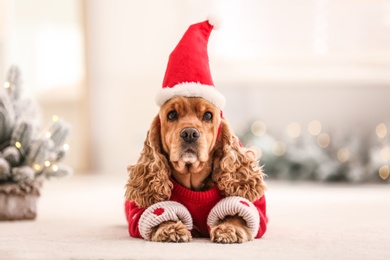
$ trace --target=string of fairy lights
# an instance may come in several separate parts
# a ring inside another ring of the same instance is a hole
[[[325,152],[331,155],[341,166],[351,164],[356,155],[362,147],[356,147],[356,145],[345,143],[338,144],[335,135],[325,131],[322,123],[318,120],[311,120],[306,126],[297,122],[290,122],[285,129],[285,136],[288,138],[268,138],[269,142],[256,142],[256,139],[260,140],[270,135],[267,128],[267,124],[262,121],[255,121],[251,123],[249,133],[245,134],[243,138],[257,153],[258,157],[261,161],[264,154],[269,153],[276,157],[283,157],[291,150],[295,152],[294,148],[304,139],[309,140]],[[375,173],[383,180],[390,179],[390,149],[389,128],[386,124],[382,122],[373,127],[370,134],[376,138],[375,142],[371,142],[370,147],[363,147],[373,159],[369,163],[377,168]],[[363,139],[361,136],[355,136],[351,137]]]

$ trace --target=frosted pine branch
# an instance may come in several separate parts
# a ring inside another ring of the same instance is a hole
[[[38,109],[33,99],[22,98],[22,82],[20,72],[17,67],[11,67],[8,73],[7,80],[4,85],[6,91],[0,92],[0,183],[9,182],[15,182],[21,185],[30,183],[39,178],[61,177],[71,173],[71,168],[57,163],[67,154],[64,145],[69,132],[69,126],[64,120],[60,119],[56,116],[46,130],[39,131],[38,116]]]
[[[22,90],[22,85],[21,74],[19,68],[15,66],[12,66],[9,70],[6,82],[8,82],[9,86],[9,87],[6,88],[7,91],[9,96],[14,100],[19,100],[21,96]]]

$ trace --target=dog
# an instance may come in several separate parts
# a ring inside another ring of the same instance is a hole
[[[129,177],[126,187],[126,200],[135,202],[139,207],[146,208],[158,202],[170,199],[173,180],[185,188],[194,191],[207,191],[216,186],[226,196],[237,196],[242,197],[252,202],[258,200],[263,196],[266,186],[263,179],[264,175],[256,160],[254,151],[241,147],[239,141],[232,131],[226,119],[220,116],[219,109],[203,98],[191,98],[179,96],[171,99],[161,107],[159,113],[154,119],[148,132],[142,153],[137,164],[128,167]],[[210,234],[211,241],[222,243],[239,243],[249,241],[254,238],[242,217],[236,215],[220,220],[219,224],[211,229]],[[166,221],[153,228],[148,239],[159,242],[186,242],[191,240],[191,233],[181,221]]]
[[[137,163],[128,167],[129,178],[126,185],[125,198],[125,208],[130,236],[158,242],[189,242],[194,237],[208,237],[215,243],[241,243],[262,237],[266,230],[267,220],[266,211],[264,174],[256,159],[255,153],[251,150],[244,148],[232,130],[222,112],[225,102],[223,95],[214,88],[209,69],[207,51],[207,42],[211,31],[217,27],[216,22],[211,19],[200,23],[191,25],[177,46],[171,54],[163,83],[163,88],[158,94],[156,100],[161,109],[154,119],[147,134],[143,149]]]

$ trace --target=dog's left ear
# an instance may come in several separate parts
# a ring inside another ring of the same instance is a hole
[[[255,153],[252,150],[242,147],[238,139],[234,134],[224,116],[221,121],[221,130],[216,150],[214,154],[214,167],[212,176],[213,180],[217,184],[219,189],[227,196],[239,196],[247,199],[252,202],[262,197],[266,188],[266,186],[263,180],[264,174],[258,164]]]
[[[160,120],[158,114],[154,119],[147,134],[143,149],[137,163],[128,167],[129,177],[126,187],[126,191],[125,196],[127,200],[136,202],[139,207],[146,208],[158,202],[167,200],[170,198],[173,185],[169,179],[171,174],[167,159],[162,153],[160,131]]]

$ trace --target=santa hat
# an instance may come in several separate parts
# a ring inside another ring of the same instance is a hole
[[[176,47],[170,55],[164,79],[162,88],[157,95],[156,100],[157,105],[160,106],[170,99],[176,96],[195,97],[201,97],[206,99],[221,109],[225,106],[225,99],[223,95],[216,90],[210,72],[207,48],[208,41],[210,34],[213,29],[219,29],[220,25],[220,20],[215,17],[211,17],[206,21],[191,25],[185,33]]]

